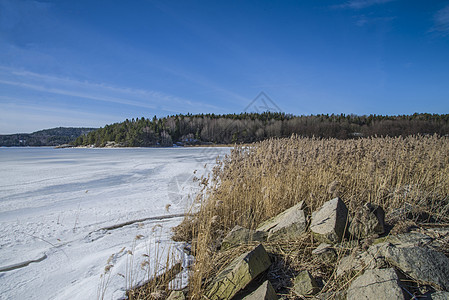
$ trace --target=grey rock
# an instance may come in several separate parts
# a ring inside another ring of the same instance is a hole
[[[430,228],[426,231],[426,235],[427,235],[433,238],[432,241],[431,246],[437,248],[443,247],[449,243],[449,227],[443,227],[439,228]]]
[[[301,235],[301,234],[305,232],[307,226],[307,222],[304,210],[305,206],[304,201],[302,201],[297,204],[274,217],[266,221],[259,226],[256,230],[259,231],[263,231],[268,233],[268,240],[271,241],[283,239],[283,240],[294,239]]]
[[[378,269],[366,270],[364,274],[355,279],[351,284],[347,292],[347,300],[376,299],[406,299],[398,282],[398,277],[394,269]]]
[[[225,250],[238,245],[244,244],[255,241],[262,242],[266,240],[268,235],[267,232],[250,230],[237,225],[229,232],[223,240],[221,244],[221,250]]]
[[[254,249],[243,254],[235,259],[218,274],[206,288],[206,296],[210,299],[214,300],[223,299],[230,299],[235,296],[238,292],[244,288],[256,277],[263,272],[268,269],[271,264],[270,259],[262,244],[258,244]]]
[[[262,285],[249,295],[244,297],[243,300],[258,300],[262,299],[269,300],[275,300],[279,299],[273,287],[270,282],[270,281],[266,280]]]
[[[323,242],[330,243],[337,243],[341,241],[345,234],[345,229],[347,225],[348,211],[347,207],[340,198],[335,198],[331,200],[324,203],[322,207],[317,211],[312,214],[312,219],[310,228],[314,236],[319,240]]]
[[[294,279],[294,284],[293,289],[296,294],[300,296],[301,295],[312,295],[316,294],[319,290],[318,284],[317,284],[316,280],[312,277],[308,271],[303,271],[297,275]]]
[[[321,293],[317,295],[314,299],[327,300],[331,299],[336,300],[346,300],[347,298],[347,291],[345,290],[342,291],[334,292]]]
[[[359,271],[363,269],[368,269],[383,268],[387,266],[383,250],[387,247],[387,243],[383,243],[381,244],[373,245],[366,251],[355,251],[351,254],[342,258],[339,262],[337,268],[336,273],[337,277],[352,271]]]
[[[374,244],[388,242],[394,245],[400,245],[421,246],[426,245],[432,241],[432,238],[427,235],[417,232],[411,232],[409,233],[400,234],[396,235],[392,235],[374,240]]]
[[[333,250],[333,248],[331,244],[325,243],[321,243],[317,248],[312,251],[312,255],[313,254],[317,255],[325,253],[330,250]]]
[[[422,247],[410,246],[409,244],[401,245],[393,245],[391,244],[385,248],[384,253],[386,260],[406,274],[416,280],[428,282],[435,284],[449,291],[449,259],[442,253],[427,247]]]
[[[362,269],[363,267],[363,262],[361,258],[358,256],[361,254],[356,254],[354,253],[352,254],[344,257],[340,259],[337,266],[336,275],[339,276],[349,273],[353,271],[358,271]]]
[[[385,213],[383,209],[379,206],[367,203],[360,208],[355,214],[353,218],[349,227],[349,232],[353,237],[357,239],[361,239],[372,236],[376,234],[380,234],[384,233],[385,217]]]
[[[321,243],[317,248],[312,251],[312,254],[316,256],[318,256],[324,260],[329,260],[331,261],[337,258],[337,255],[332,245],[325,243]]]

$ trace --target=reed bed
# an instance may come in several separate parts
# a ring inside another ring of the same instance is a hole
[[[196,261],[190,277],[189,298],[196,299],[202,298],[205,285],[222,266],[227,254],[229,259],[237,255],[236,250],[218,254],[217,247],[222,237],[236,225],[254,229],[262,222],[303,200],[310,211],[315,211],[325,202],[336,196],[340,197],[352,212],[367,202],[378,204],[385,209],[387,222],[391,224],[401,224],[425,222],[449,222],[449,137],[434,136],[376,137],[347,140],[296,137],[266,140],[249,146],[236,146],[229,155],[220,160],[209,177],[199,179],[204,189],[197,197],[197,209],[176,228],[174,238],[191,242]],[[270,272],[282,265],[282,271],[292,274],[274,274],[279,279],[274,283],[278,291],[287,285],[289,276],[301,269],[306,268],[326,282],[332,279],[333,267],[312,260],[310,252],[317,245],[309,235],[302,240],[290,241],[284,245],[280,243],[271,245],[275,263]],[[334,282],[327,284],[329,290],[338,290],[338,284]]]

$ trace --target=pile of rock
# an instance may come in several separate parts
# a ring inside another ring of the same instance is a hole
[[[437,249],[449,245],[449,228],[427,229],[424,233],[412,232],[393,236],[386,233],[384,220],[385,214],[382,208],[376,205],[366,204],[351,217],[344,202],[338,197],[327,202],[319,209],[308,216],[304,201],[299,203],[260,225],[255,231],[237,226],[224,238],[221,244],[222,250],[251,242],[260,242],[257,246],[233,260],[210,282],[206,290],[206,297],[210,299],[279,299],[269,280],[263,280],[263,276],[271,265],[270,258],[264,246],[265,242],[294,240],[309,233],[322,244],[312,251],[312,255],[336,263],[336,277],[349,275],[350,279],[340,292],[329,294],[321,292],[322,283],[305,270],[301,271],[292,280],[292,289],[298,297],[307,297],[349,299],[409,299],[419,294],[426,299],[449,299],[449,258]],[[352,247],[352,251],[340,251],[342,242],[348,247]],[[370,244],[360,248],[360,240],[370,240]]]

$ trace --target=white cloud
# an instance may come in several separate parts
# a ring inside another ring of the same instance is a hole
[[[434,26],[431,31],[439,32],[440,34],[445,35],[443,36],[449,35],[449,5],[447,5],[447,6],[438,11],[434,16]]]
[[[360,9],[366,8],[375,5],[382,4],[394,1],[396,0],[351,0],[339,5],[333,6],[336,8],[341,8]]]

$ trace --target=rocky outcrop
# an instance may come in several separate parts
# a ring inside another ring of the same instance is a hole
[[[347,283],[344,289],[331,290],[322,288],[327,285],[324,278],[315,278],[306,270],[294,270],[299,274],[292,279],[292,285],[285,290],[285,285],[276,284],[282,294],[290,293],[288,296],[325,299],[331,298],[336,299],[407,299],[414,296],[426,299],[448,299],[449,289],[449,258],[443,253],[449,243],[449,228],[434,228],[400,234],[385,234],[384,212],[381,207],[367,203],[357,211],[352,219],[343,201],[339,197],[326,202],[312,214],[310,228],[307,232],[307,215],[303,201],[260,225],[256,231],[237,226],[232,229],[222,242],[221,250],[256,241],[264,244],[277,258],[277,247],[283,243],[293,245],[295,240],[302,242],[310,238],[315,248],[306,250],[313,256],[311,261],[330,268],[336,266],[335,275]],[[258,287],[254,286],[257,281],[267,279],[259,276],[271,265],[270,259],[263,245],[259,245],[232,261],[207,287],[206,293],[207,299],[244,299],[248,300],[265,299],[277,299],[276,291],[268,280]],[[278,263],[267,274],[267,278],[273,280],[273,272],[278,272]],[[323,242],[316,248],[316,239]]]
[[[331,200],[326,202],[325,202],[321,208],[317,211],[312,214],[312,219],[310,229],[313,235],[319,240],[326,243],[336,243],[341,241],[345,234],[345,230],[349,224],[348,223],[348,210],[346,206],[340,198],[335,198]]]
[[[273,287],[270,282],[270,281],[267,280],[261,285],[253,292],[247,296],[244,297],[243,300],[275,300],[279,299]]]
[[[405,300],[404,295],[398,281],[398,277],[394,269],[388,268],[390,269],[380,269],[366,270],[363,275],[360,276],[354,280],[348,289],[347,294],[347,300],[378,299]]]
[[[268,233],[261,231],[256,231],[247,229],[237,225],[229,232],[223,240],[221,246],[221,250],[226,250],[232,247],[238,246],[244,244],[255,241],[262,242],[266,240],[268,236]]]
[[[267,270],[271,263],[270,259],[262,244],[258,244],[254,249],[243,254],[235,259],[223,270],[216,277],[209,285],[206,289],[206,294],[208,298],[213,300],[226,299],[230,299],[249,284],[253,279],[266,270]]]
[[[256,230],[259,231],[268,232],[268,241],[283,240],[289,240],[294,239],[298,237],[306,231],[307,223],[306,216],[304,211],[305,207],[304,201],[302,201],[297,204],[274,217],[261,224]]]

